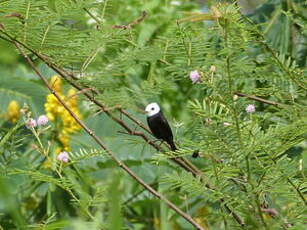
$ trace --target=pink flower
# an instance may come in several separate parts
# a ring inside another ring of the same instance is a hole
[[[37,120],[37,125],[39,126],[43,126],[47,124],[48,122],[49,121],[47,116],[45,115],[41,115]]]
[[[246,111],[247,113],[251,113],[255,112],[256,108],[255,110],[255,105],[251,104],[250,104],[246,107]]]
[[[193,83],[194,84],[200,81],[200,78],[201,76],[197,70],[193,70],[195,71],[191,71],[190,74],[190,78]]]
[[[69,157],[68,153],[64,151],[65,152],[60,152],[58,156],[57,157],[58,160],[62,162],[67,163],[69,161]]]
[[[35,128],[37,125],[36,119],[35,121],[33,118],[31,118],[27,120],[25,124],[27,128],[31,129],[29,128]]]

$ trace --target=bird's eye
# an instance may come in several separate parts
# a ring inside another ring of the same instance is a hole
[[[152,110],[154,110],[153,106],[151,109]]]

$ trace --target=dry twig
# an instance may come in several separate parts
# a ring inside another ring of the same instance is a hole
[[[277,106],[281,106],[283,105],[277,102],[272,101],[261,98],[257,96],[245,94],[243,93],[237,92],[234,94],[241,97],[245,97],[259,102],[272,105]]]
[[[147,14],[146,10],[145,12],[144,10],[141,14],[141,16],[134,21],[130,23],[127,25],[113,25],[113,28],[120,29],[130,29],[134,27],[134,26],[138,24],[144,20]]]

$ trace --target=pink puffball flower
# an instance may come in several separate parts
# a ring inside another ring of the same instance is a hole
[[[48,122],[49,121],[47,116],[46,115],[42,115],[38,117],[37,121],[37,125],[40,126],[45,126]]]
[[[246,112],[249,113],[254,113],[256,110],[255,105],[251,104],[249,104],[246,108]]]
[[[193,70],[195,71],[191,71],[190,74],[190,78],[193,84],[194,84],[200,81],[201,76],[197,70]]]
[[[60,152],[58,156],[57,155],[57,160],[58,160],[62,162],[67,163],[69,161],[69,157],[68,153],[64,151],[65,152]]]
[[[37,123],[35,119],[31,118],[29,118],[26,122],[26,124],[25,122],[26,127],[30,129],[31,128],[35,128],[37,125]]]

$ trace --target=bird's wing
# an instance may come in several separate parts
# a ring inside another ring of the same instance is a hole
[[[164,129],[163,133],[166,135],[161,138],[164,140],[170,145],[171,149],[171,150],[175,151],[177,149],[173,140],[173,136],[172,131],[168,122],[164,116],[162,114],[161,119],[162,117],[161,121],[163,124]]]
[[[162,117],[161,122],[162,123],[164,128],[165,128],[165,132],[163,133],[166,133],[170,141],[171,139],[172,141],[173,137],[172,131],[168,122],[162,113],[161,119]]]
[[[172,150],[176,150],[176,147],[173,141],[173,136],[172,131],[170,127],[168,122],[162,113],[160,113],[158,114],[147,118],[147,120],[149,127],[153,134],[157,139],[161,139],[165,141],[171,146]]]
[[[167,121],[161,112],[158,114],[147,118],[147,121],[150,129],[154,135],[157,139],[162,139],[166,141],[167,141],[174,138],[173,137],[171,129]]]

